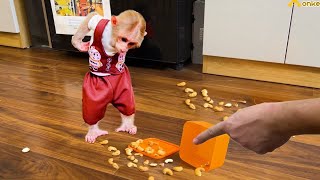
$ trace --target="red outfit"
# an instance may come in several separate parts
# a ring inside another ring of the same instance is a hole
[[[116,55],[112,57],[106,54],[101,41],[103,31],[110,20],[102,19],[97,26],[94,33],[94,40],[89,50],[90,59],[89,60],[89,65],[91,72],[89,72],[85,75],[83,85],[83,100],[82,104],[83,116],[84,121],[89,125],[93,125],[103,118],[108,104],[111,103],[124,115],[129,116],[135,113],[135,103],[130,74],[128,69],[124,63],[125,59],[125,55]],[[94,74],[95,73],[106,73],[111,74],[106,76],[98,76]]]

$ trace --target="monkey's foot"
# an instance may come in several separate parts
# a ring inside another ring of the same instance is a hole
[[[104,135],[107,135],[108,133],[108,131],[101,130],[99,129],[91,129],[89,128],[87,135],[85,137],[86,142],[90,143],[94,143],[97,137]]]
[[[137,128],[134,124],[128,123],[123,123],[120,127],[116,129],[116,132],[128,132],[128,133],[133,135],[137,133]]]

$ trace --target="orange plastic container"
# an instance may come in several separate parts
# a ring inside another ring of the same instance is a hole
[[[180,147],[180,158],[187,163],[196,168],[202,166],[207,171],[217,168],[223,165],[226,155],[228,148],[229,140],[229,136],[225,134],[209,140],[202,144],[198,145],[193,144],[193,139],[200,133],[212,126],[212,124],[206,122],[200,121],[187,121],[184,126]]]
[[[155,138],[146,138],[148,139],[144,139],[140,146],[144,149],[149,146],[156,151],[153,152],[155,153],[149,154],[147,153],[143,151],[143,152],[135,148],[130,145],[128,146],[130,147],[136,152],[138,152],[146,156],[150,157],[154,159],[161,159],[173,154],[179,151],[179,146],[176,145],[163,140],[162,140]],[[166,153],[162,156],[158,155],[159,156],[156,156],[157,152],[159,149],[160,146]],[[153,144],[151,147],[149,144],[149,142],[152,142]]]

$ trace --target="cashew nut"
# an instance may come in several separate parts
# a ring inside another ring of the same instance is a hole
[[[224,102],[219,102],[218,105],[223,106],[224,104]]]
[[[193,89],[189,88],[185,88],[185,92],[188,93],[193,93],[195,91]]]
[[[235,107],[239,107],[239,104],[238,103],[234,103],[234,105]]]
[[[143,157],[143,154],[139,153],[136,153],[133,155]]]
[[[181,172],[183,169],[183,167],[179,166],[178,167],[174,167],[173,170],[179,172]]]
[[[113,163],[112,165],[115,169],[119,169],[119,167],[117,163]]]
[[[167,153],[163,150],[162,149],[158,150],[157,154],[159,154],[161,156],[165,155]]]
[[[119,156],[120,155],[120,151],[118,150],[117,150],[111,154],[113,155],[111,156]]]
[[[173,161],[173,159],[167,159],[166,158],[165,163],[172,163]]]
[[[173,174],[172,170],[171,170],[168,168],[164,168],[163,170],[163,174],[166,174],[172,176]]]
[[[188,107],[191,103],[191,100],[190,99],[186,99],[185,102],[186,105],[187,103]]]
[[[155,163],[150,163],[149,166],[154,167],[155,167],[159,164]]]
[[[228,103],[224,105],[224,106],[229,108],[233,106],[232,105],[231,103]]]
[[[196,109],[196,106],[194,104],[190,104],[189,107],[194,110]]]
[[[189,94],[189,97],[196,97],[197,96],[197,92],[192,92],[194,93]]]
[[[131,156],[132,155],[132,151],[134,151],[130,148],[127,148],[125,149],[126,155]]]
[[[103,145],[107,145],[108,144],[108,140],[103,140],[105,141],[101,141],[100,144]]]
[[[205,170],[203,167],[198,167],[200,168],[196,168],[195,171],[194,171],[196,176],[202,176],[202,172],[206,171]]]
[[[138,148],[139,144],[140,143],[135,142],[131,142],[131,146],[134,148]]]
[[[149,170],[149,168],[145,166],[139,166],[139,170],[144,172]]]
[[[186,82],[180,82],[182,83],[178,83],[177,86],[182,87],[186,85]]]
[[[133,162],[134,163],[138,164],[136,163],[138,163],[138,159],[134,159]]]
[[[208,91],[205,89],[204,88],[201,92],[204,97],[207,97],[208,95]]]
[[[143,143],[143,140],[142,139],[138,139],[136,142],[139,144]]]
[[[145,160],[143,163],[144,165],[148,165],[149,164],[149,160]]]
[[[237,102],[245,104],[248,102],[244,100],[241,100]]]
[[[113,163],[113,158],[109,158],[108,161],[108,163],[112,165],[114,162]]]
[[[223,121],[226,121],[229,117],[228,116],[224,116],[223,119]]]
[[[213,105],[208,103],[204,103],[203,107],[204,106],[206,108],[213,108]]]
[[[215,106],[214,109],[215,111],[220,112],[224,111],[224,108],[222,107]]]
[[[153,176],[149,176],[148,180],[154,180],[154,177]]]
[[[127,158],[132,161],[136,159],[135,158],[134,156],[128,156]]]
[[[208,96],[204,97],[203,99],[208,102],[211,101],[211,98]]]
[[[137,167],[137,165],[135,163],[129,162],[128,161],[127,165],[129,168],[132,167]]]
[[[108,149],[108,151],[117,151],[117,148],[113,147],[114,146],[109,146]]]
[[[215,103],[214,102],[212,99],[208,102],[211,104]]]
[[[143,152],[144,150],[145,149],[140,146],[138,146],[137,150],[138,148],[138,150]]]

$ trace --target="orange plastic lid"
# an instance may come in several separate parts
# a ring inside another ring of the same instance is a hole
[[[179,146],[176,145],[166,141],[155,138],[146,138],[148,139],[144,139],[143,142],[136,144],[132,144],[132,143],[128,146],[131,148],[136,152],[140,153],[151,158],[156,159],[161,159],[173,154],[179,151]]]
[[[184,126],[180,147],[180,157],[182,160],[196,168],[203,167],[207,171],[217,168],[223,165],[226,155],[228,148],[229,140],[229,136],[225,134],[209,140],[202,144],[198,145],[193,144],[193,139],[199,134],[207,129],[213,125],[207,122],[199,121],[187,121]]]

